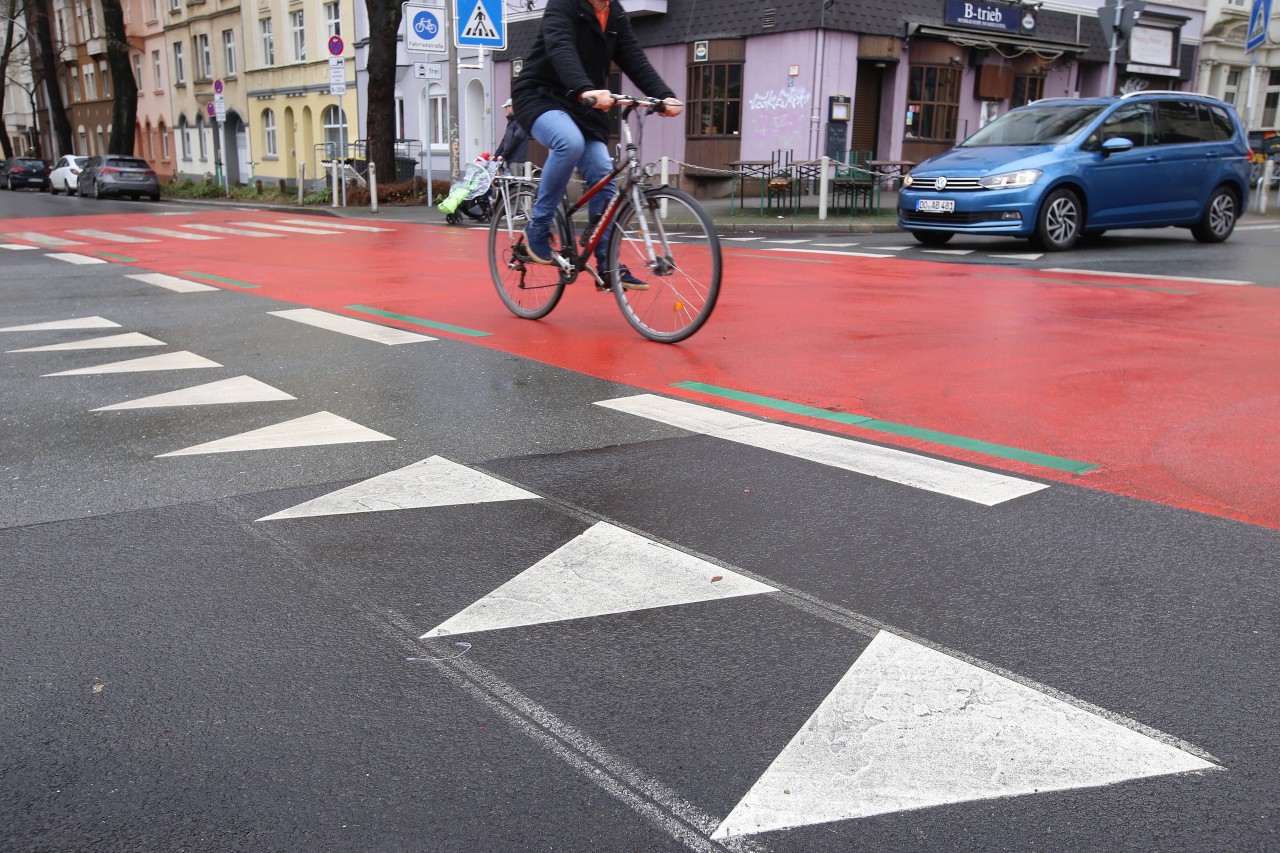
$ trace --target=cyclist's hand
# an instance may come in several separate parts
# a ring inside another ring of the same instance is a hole
[[[683,104],[680,100],[673,98],[667,98],[663,100],[664,106],[660,114],[669,117],[676,117],[683,111]]]
[[[608,111],[614,104],[614,99],[612,93],[607,90],[590,90],[583,92],[580,96],[579,100],[584,102],[588,99],[592,99],[595,102],[590,106],[594,109]]]

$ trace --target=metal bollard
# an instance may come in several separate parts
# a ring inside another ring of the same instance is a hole
[[[339,207],[340,179],[338,161],[336,157],[331,160],[332,190],[332,198],[331,207],[335,208]]]
[[[819,220],[827,220],[830,183],[829,173],[831,160],[829,156],[825,155],[820,158],[821,160],[819,183],[819,203],[818,216]]]
[[[371,212],[376,214],[378,210],[377,181],[376,176],[376,164],[370,160],[368,164],[368,178],[371,206]]]
[[[304,197],[305,177],[305,163],[299,165],[298,182],[298,205],[302,206]]]

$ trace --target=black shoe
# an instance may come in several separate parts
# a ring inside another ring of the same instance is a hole
[[[623,288],[629,290],[644,291],[649,289],[649,285],[644,281],[634,276],[626,265],[620,265],[617,270],[618,274],[618,278]]]

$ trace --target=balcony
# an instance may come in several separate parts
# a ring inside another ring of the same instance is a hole
[[[59,60],[65,64],[76,64],[78,53],[76,45],[64,45],[59,51],[58,56]]]
[[[107,43],[105,37],[95,37],[87,40],[86,44],[86,48],[89,54],[93,56],[99,56],[107,54]]]

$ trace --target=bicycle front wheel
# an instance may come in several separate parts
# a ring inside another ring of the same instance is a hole
[[[622,313],[630,325],[643,336],[657,342],[674,343],[690,337],[707,321],[717,301],[721,276],[721,256],[718,237],[712,221],[701,205],[687,193],[667,187],[643,192],[644,211],[638,211],[630,201],[620,208],[612,231],[608,254],[610,283]],[[641,225],[642,218],[646,224],[655,259],[651,260]],[[626,284],[627,273],[642,284]],[[659,215],[664,200],[668,211],[665,219]]]
[[[535,196],[530,192],[518,192],[504,199],[500,195],[495,205],[490,225],[489,259],[492,278],[500,299],[513,314],[524,319],[539,319],[550,313],[562,296],[565,282],[558,266],[537,264],[526,260],[516,248],[523,245],[525,228],[528,223]],[[552,247],[558,250],[560,245],[558,234],[562,231],[559,214],[552,236]]]

